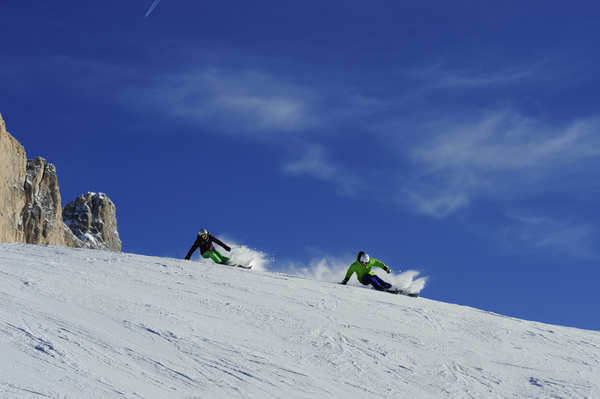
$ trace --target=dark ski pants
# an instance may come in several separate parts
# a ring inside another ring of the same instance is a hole
[[[390,289],[392,285],[382,280],[382,279],[375,275],[371,275],[367,274],[360,282],[364,285],[372,285],[374,289],[379,290],[385,290]]]

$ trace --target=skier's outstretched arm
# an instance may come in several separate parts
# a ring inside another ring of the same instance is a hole
[[[378,260],[373,258],[372,261],[373,259],[372,265],[381,268],[388,273],[392,272],[391,271],[391,269],[386,265],[382,262]]]
[[[213,241],[222,247],[229,252],[231,251],[231,248],[225,244],[217,238],[213,236],[212,237]]]
[[[199,247],[199,239],[197,238],[193,245],[188,252],[185,258],[185,260],[189,260],[194,251]]]

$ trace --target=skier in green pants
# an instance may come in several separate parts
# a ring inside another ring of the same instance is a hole
[[[210,234],[206,229],[202,229],[198,234],[197,238],[193,245],[188,252],[184,259],[189,260],[194,251],[198,248],[200,248],[201,255],[205,258],[210,258],[216,263],[221,264],[230,265],[230,258],[224,256],[214,248],[213,242],[223,247],[226,251],[230,252],[231,248],[215,237]]]

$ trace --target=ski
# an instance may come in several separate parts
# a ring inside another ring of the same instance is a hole
[[[247,266],[246,265],[234,264],[230,264],[229,266],[233,267],[237,267],[245,269],[251,269],[252,267],[251,265]]]
[[[417,297],[420,295],[417,293],[412,293],[401,289],[397,289],[391,288],[393,289],[384,290],[382,291],[393,294],[403,295],[411,297]]]

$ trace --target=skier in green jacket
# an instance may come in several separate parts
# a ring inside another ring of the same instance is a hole
[[[393,286],[375,275],[372,269],[373,266],[381,268],[388,273],[391,272],[390,268],[380,261],[371,257],[363,251],[360,251],[357,256],[357,260],[349,266],[348,270],[344,279],[340,284],[345,285],[354,273],[356,272],[358,280],[364,285],[372,285],[374,289],[383,291],[384,290],[388,290]]]

